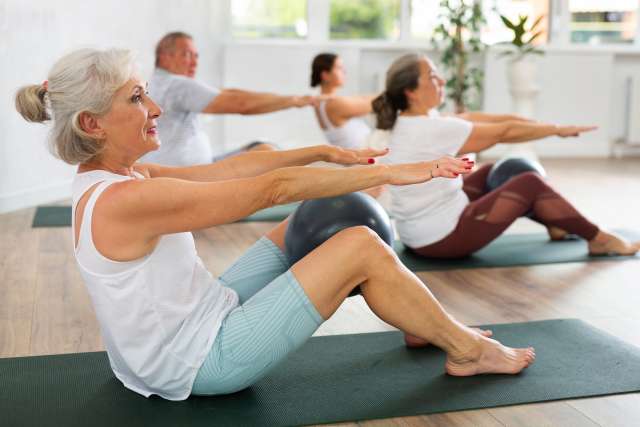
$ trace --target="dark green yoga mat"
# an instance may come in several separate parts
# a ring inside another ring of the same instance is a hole
[[[67,227],[71,226],[71,206],[38,206],[32,223],[32,227]]]
[[[559,241],[550,241],[547,233],[536,233],[534,234],[524,234],[502,235],[484,248],[470,256],[458,259],[445,259],[425,258],[418,256],[404,247],[401,242],[396,241],[394,247],[401,261],[412,271],[432,271],[458,269],[504,267],[575,262],[583,262],[601,260],[640,260],[640,255],[632,256],[589,256],[586,242],[582,239],[576,238]],[[625,230],[616,230],[617,233],[632,241],[640,240],[640,232]]]
[[[96,353],[0,359],[0,410],[3,426],[35,426],[88,425],[95,426],[146,425],[155,427],[184,425],[197,426],[276,426],[326,423],[406,416],[629,392],[640,390],[640,350],[579,320],[551,320],[547,321],[490,326],[496,338],[511,346],[536,346],[537,362],[519,375],[490,375],[462,378],[449,376],[443,373],[444,354],[436,348],[410,349],[404,347],[401,332],[391,332],[321,337],[313,338],[255,385],[241,392],[221,397],[192,397],[182,402],[171,402],[155,397],[146,399],[126,389],[113,376],[105,353]]]
[[[33,220],[32,227],[69,227],[71,224],[71,206],[38,206]],[[259,211],[250,216],[240,220],[239,222],[256,222],[261,221],[270,222],[281,221],[294,212],[298,204],[293,202],[293,204],[281,205],[276,206]]]

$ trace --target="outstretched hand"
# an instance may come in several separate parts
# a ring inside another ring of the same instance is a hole
[[[434,161],[389,165],[391,175],[390,184],[397,185],[404,185],[425,182],[438,177],[449,178],[457,178],[458,176],[470,173],[475,163],[467,158],[455,158],[447,156]]]
[[[347,149],[335,146],[327,146],[328,151],[326,156],[325,161],[338,164],[347,165],[362,165],[375,163],[375,157],[383,156],[388,153],[388,149],[375,149],[371,148],[361,149]]]
[[[305,95],[303,96],[297,96],[293,97],[293,103],[295,107],[300,108],[310,106],[314,107],[318,107],[322,101],[327,100],[334,95]]]
[[[293,97],[293,105],[297,108],[299,108],[309,106],[316,106],[319,104],[318,97],[309,95],[305,95],[303,96],[297,96]]]
[[[581,133],[596,130],[599,126],[557,126],[557,131],[556,135],[563,138],[568,137],[578,137]]]

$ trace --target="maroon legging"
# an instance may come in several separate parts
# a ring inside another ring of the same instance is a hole
[[[518,175],[493,191],[487,192],[485,188],[486,180],[492,164],[486,164],[464,179],[463,189],[471,201],[462,213],[454,230],[444,238],[432,244],[419,248],[411,248],[414,252],[425,257],[438,258],[456,258],[466,256],[482,248],[495,239],[519,217],[532,213],[532,219],[546,226],[559,228],[569,233],[577,235],[587,240],[593,239],[599,231],[598,227],[587,220],[565,199],[553,189],[537,173],[529,172]]]

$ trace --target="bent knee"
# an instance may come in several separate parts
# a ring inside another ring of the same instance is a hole
[[[537,173],[532,171],[527,171],[529,172],[524,172],[510,179],[507,183],[516,186],[524,186],[528,187],[533,186],[538,187],[547,185],[543,177]]]
[[[366,255],[367,258],[376,257],[382,257],[393,256],[393,251],[379,235],[369,227],[363,225],[346,228],[338,233],[333,237],[340,239],[344,239],[345,244],[349,245],[351,250],[355,253]]]

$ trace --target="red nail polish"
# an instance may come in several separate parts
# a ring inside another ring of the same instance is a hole
[[[461,159],[467,161],[470,159],[466,157],[464,158]]]
[[[368,161],[369,164],[373,164],[375,163],[375,159],[371,158],[369,158]]]
[[[458,173],[454,173],[455,178],[456,177],[460,175]]]

